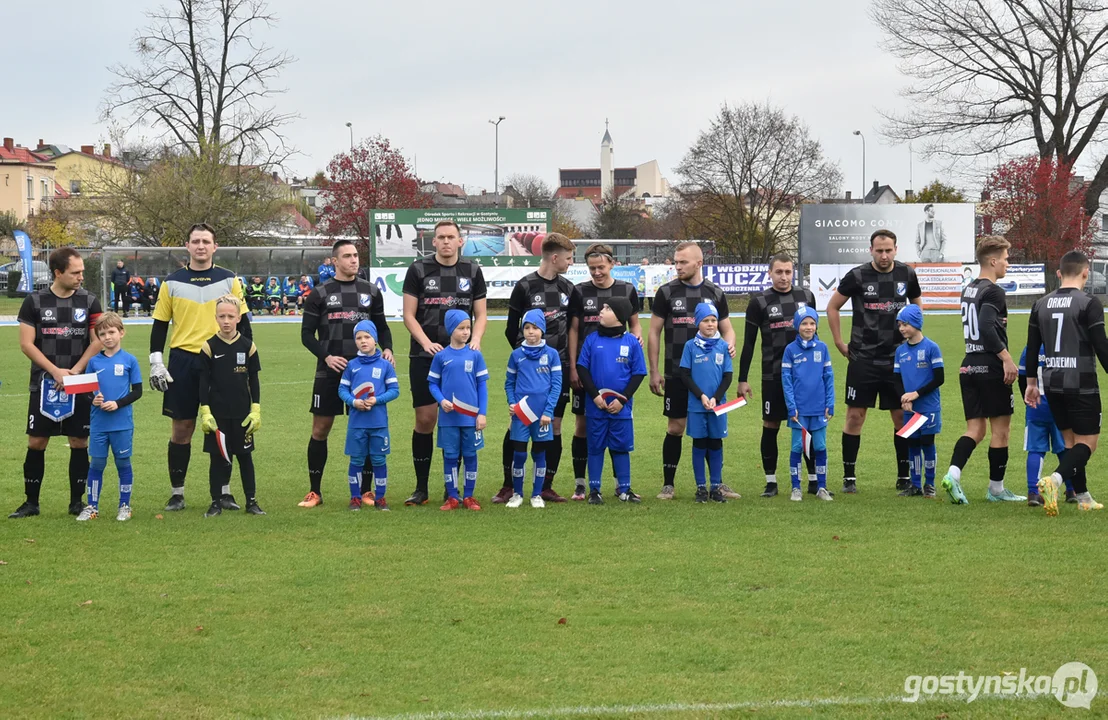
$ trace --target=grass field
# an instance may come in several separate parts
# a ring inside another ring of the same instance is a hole
[[[1102,570],[1106,518],[1065,506],[1056,520],[1021,505],[987,505],[985,452],[976,453],[965,473],[969,507],[894,496],[895,465],[887,416],[870,415],[859,460],[859,494],[829,503],[762,499],[756,406],[733,413],[725,450],[725,479],[745,496],[722,506],[693,504],[687,443],[675,503],[657,502],[663,422],[658,397],[637,397],[634,486],[646,498],[641,506],[571,504],[513,511],[488,504],[481,514],[400,506],[414,484],[408,447],[411,425],[404,359],[398,368],[405,393],[390,412],[395,448],[389,472],[393,513],[347,512],[341,420],[333,434],[322,507],[308,512],[295,506],[307,489],[305,456],[312,359],[300,345],[297,325],[260,325],[255,333],[263,364],[263,421],[256,458],[264,519],[232,514],[205,521],[207,460],[195,442],[184,513],[161,513],[170,489],[164,464],[169,421],[160,416],[160,398],[149,393],[136,405],[135,518],[124,525],[113,520],[118,485],[109,465],[102,519],[81,525],[67,515],[66,451],[60,438],[48,450],[41,518],[0,522],[0,717],[548,717],[1046,717],[1065,712],[1055,699],[944,698],[914,705],[901,702],[906,675],[1050,674],[1075,659],[1108,676],[1108,580]],[[0,504],[6,514],[21,502],[27,368],[12,328],[0,328],[0,397],[9,411],[0,415]],[[499,487],[499,437],[506,419],[494,414],[477,490],[484,501]],[[493,378],[491,407],[501,407],[506,350],[501,323],[491,323],[485,347]],[[960,326],[954,316],[930,316],[927,330],[946,352],[948,367],[960,361]],[[943,390],[947,430],[938,443],[943,468],[962,424],[959,396],[954,382]],[[1008,485],[1018,492],[1024,487],[1021,412],[1013,423]],[[839,484],[841,409],[830,432],[832,490]],[[145,368],[148,327],[135,326],[124,341]],[[1104,453],[1094,458],[1089,473],[1093,493],[1104,492]],[[1024,342],[1026,315],[1011,322],[1012,348]],[[572,474],[567,442],[558,487],[566,492]],[[836,356],[837,387],[841,393],[844,363]],[[1092,713],[1104,714],[1108,699],[1096,698]]]

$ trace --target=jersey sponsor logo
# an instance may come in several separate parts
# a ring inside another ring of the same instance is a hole
[[[426,306],[444,306],[448,307],[459,306],[469,307],[471,304],[470,298],[451,296],[453,297],[437,297],[423,298],[422,303]]]
[[[677,311],[685,311],[685,303],[684,299],[680,298],[673,299],[672,308]]]
[[[337,311],[335,312],[329,312],[326,316],[329,321],[334,320],[355,320],[370,319],[369,313],[353,311]]]
[[[474,360],[464,360],[464,371],[468,373],[472,373],[474,369]],[[545,360],[545,356],[543,359]]]
[[[877,297],[878,293],[875,285],[870,284],[865,287],[864,294],[867,297]]]
[[[42,313],[42,318],[43,322],[55,322],[56,318],[54,317],[54,313],[52,309],[45,309]]]
[[[793,329],[793,325],[791,320],[782,320],[777,322],[769,324],[769,328],[772,330],[786,329],[789,330]]]
[[[371,298],[370,294],[366,293],[361,293],[363,294],[359,294],[359,301],[362,306],[367,306],[371,303]]]
[[[886,301],[888,302],[868,303],[863,303],[863,309],[866,310],[893,312],[897,312],[908,304],[904,302]]]
[[[125,375],[126,369],[124,365],[120,364],[114,364],[114,376],[120,377]]]
[[[75,308],[73,312],[73,317],[74,321],[79,323],[85,321],[87,317],[87,313],[85,309],[81,308]]]
[[[974,366],[964,366],[959,369],[960,374],[965,375],[988,374],[990,370],[989,366],[979,365]]]
[[[223,355],[225,354],[214,354],[213,357],[213,359],[219,359],[225,356]]]
[[[471,287],[471,282],[469,278],[463,278],[459,278],[458,285],[460,292],[468,292]]]
[[[597,298],[590,297],[585,299],[584,305],[585,309],[590,310],[595,310],[597,306]]]
[[[774,305],[768,308],[768,314],[770,318],[778,318],[782,316],[782,311],[780,306]]]
[[[438,280],[434,277],[425,279],[425,288],[432,290],[437,290],[439,286]]]
[[[65,338],[70,336],[77,337],[82,337],[86,335],[86,328],[66,327],[51,327],[39,329],[42,335],[46,335]]]
[[[328,298],[328,306],[341,306],[341,301],[337,295],[330,295]]]
[[[695,318],[691,317],[675,317],[670,319],[671,325],[690,325],[690,326],[695,324]]]
[[[533,305],[537,307],[545,305],[542,294],[535,294],[532,298]]]
[[[898,282],[896,285],[896,293],[898,296],[902,296],[906,295],[907,287],[905,282]]]

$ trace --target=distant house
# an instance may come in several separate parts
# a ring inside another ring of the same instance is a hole
[[[888,185],[882,185],[875,180],[872,186],[863,199],[863,204],[893,204],[901,202],[900,196]]]
[[[47,157],[16,144],[12,138],[4,138],[0,153],[0,191],[0,212],[12,212],[18,221],[24,222],[29,218],[49,210],[60,191],[55,179],[56,165]]]

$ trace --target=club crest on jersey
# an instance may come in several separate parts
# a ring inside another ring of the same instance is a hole
[[[236,354],[236,362],[241,365],[246,363],[246,352],[240,352]]]
[[[548,356],[544,355],[539,358],[539,366],[545,366],[549,364],[549,360]],[[467,361],[467,365],[471,362]]]
[[[378,367],[373,367],[371,374],[374,379],[380,379],[382,376],[382,370]]]
[[[560,296],[560,302],[562,306],[567,306],[569,301],[568,297],[565,293],[561,293]]]
[[[907,288],[905,282],[898,282],[896,285],[896,294],[899,296],[905,296]]]
[[[363,294],[359,294],[359,301],[362,306],[369,306],[371,299],[370,294],[366,293],[361,293]]]
[[[797,309],[801,310],[807,307],[807,303],[804,301],[800,301],[798,302],[797,303]]]
[[[782,313],[780,306],[773,305],[768,308],[768,315],[772,318],[777,318],[781,317]]]
[[[724,357],[722,353],[716,353],[715,356],[715,364],[720,365],[722,365],[724,361]]]
[[[79,323],[85,321],[87,317],[87,311],[82,308],[76,308],[73,312],[73,318],[75,322]]]
[[[464,360],[464,371],[468,373],[472,373],[474,368],[474,360]]]
[[[917,352],[917,360],[919,361],[923,361],[925,360],[926,352],[924,349],[919,349]]]
[[[458,285],[459,291],[464,292],[468,292],[471,287],[471,282],[469,278],[459,278]]]
[[[814,351],[813,356],[814,362],[821,363],[822,361],[822,351],[816,350],[818,351]]]
[[[629,357],[629,346],[625,345],[621,345],[620,350],[620,357]]]
[[[114,375],[118,377],[124,376],[126,369],[124,365],[120,364],[114,364]]]

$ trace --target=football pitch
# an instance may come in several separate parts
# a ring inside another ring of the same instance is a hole
[[[653,499],[661,484],[662,403],[645,388],[637,395],[633,487],[645,498],[639,507],[616,502],[608,467],[603,508],[577,503],[511,510],[487,502],[501,484],[500,441],[507,422],[502,379],[508,353],[501,322],[491,322],[483,346],[490,372],[490,429],[477,484],[482,513],[401,505],[414,486],[409,442],[412,426],[405,351],[398,362],[402,394],[391,406],[390,513],[348,512],[342,419],[332,433],[322,506],[309,511],[295,506],[307,491],[306,458],[313,359],[300,343],[298,324],[258,324],[254,335],[261,356],[263,425],[257,437],[258,498],[268,517],[231,513],[207,521],[207,458],[195,438],[183,513],[161,511],[170,493],[165,461],[170,422],[160,414],[160,397],[148,389],[136,407],[134,518],[125,524],[113,520],[119,484],[109,462],[99,521],[80,524],[66,514],[68,453],[61,437],[50,442],[40,518],[0,521],[0,717],[359,717],[410,718],[673,717],[1046,717],[1068,712],[1053,696],[924,697],[916,704],[903,702],[908,676],[1052,675],[1063,664],[1079,660],[1108,679],[1108,576],[1104,573],[1106,512],[1086,514],[1064,504],[1057,519],[1022,504],[988,504],[985,448],[977,450],[962,476],[970,506],[897,496],[889,416],[872,411],[863,433],[856,495],[792,503],[787,498],[787,429],[780,433],[782,496],[763,500],[757,404],[731,413],[723,479],[744,496],[724,505],[694,505],[690,442],[686,441],[673,503]],[[5,515],[21,503],[28,362],[19,351],[16,328],[0,328],[0,507]],[[931,314],[925,329],[945,355],[944,432],[938,439],[940,478],[963,426],[956,368],[962,357],[958,317]],[[840,489],[844,360],[834,353],[839,408],[829,430],[829,489]],[[1013,419],[1007,486],[1025,494],[1022,408]],[[133,326],[123,341],[147,374],[148,326]],[[1092,494],[1108,495],[1104,449],[1088,467]],[[565,450],[555,488],[568,495],[573,484],[567,419]],[[1008,333],[1016,358],[1025,339],[1027,315],[1013,315]],[[432,501],[441,497],[440,455],[432,466]],[[399,321],[392,324],[397,348],[407,349],[407,335]],[[1095,697],[1091,712],[1103,716],[1108,698]],[[231,487],[242,502],[237,472]]]

